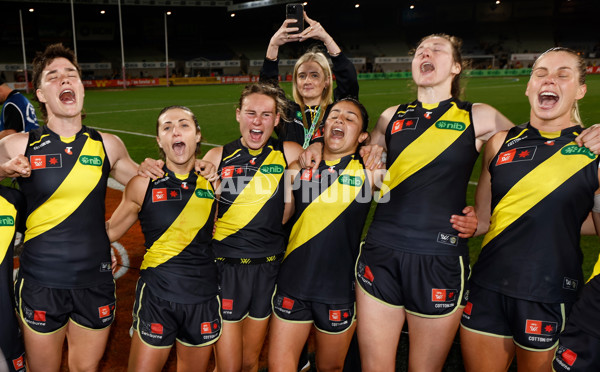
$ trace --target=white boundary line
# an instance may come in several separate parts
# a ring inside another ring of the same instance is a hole
[[[157,138],[155,137],[157,136],[148,134],[136,132],[127,131],[115,129],[108,128],[94,127],[92,126],[91,128],[102,131],[116,132],[119,133],[134,135],[139,136],[151,138]],[[222,146],[222,145],[204,142],[201,142],[201,145],[205,145],[215,147]]]
[[[157,108],[142,108],[138,109],[116,110],[109,111],[93,112],[86,112],[86,116],[89,115],[114,114],[112,113],[138,112],[141,111],[160,111],[165,107],[159,107]],[[234,105],[238,102],[227,102],[225,103],[214,103],[208,104],[186,105],[182,105],[189,108],[208,107],[213,106]]]

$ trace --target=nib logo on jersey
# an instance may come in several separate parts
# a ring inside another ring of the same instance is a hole
[[[208,341],[214,339],[219,335],[220,325],[219,321],[220,320],[216,319],[214,320],[209,322],[205,322],[201,323],[201,333],[204,340]]]
[[[553,337],[539,337],[542,336],[553,336],[557,333],[558,323],[549,321],[533,320],[527,319],[525,326],[525,333],[529,335],[538,335],[536,336],[528,336],[529,341],[546,342],[554,342]]]
[[[159,202],[177,200],[181,200],[181,190],[178,188],[158,188],[152,190],[152,202],[155,203]]]
[[[432,302],[436,303],[434,308],[447,308],[454,307],[457,301],[458,289],[444,289],[432,288]]]
[[[44,169],[51,168],[62,168],[62,154],[48,154],[46,155],[31,155],[30,158],[31,169],[34,170]]]
[[[503,152],[498,155],[498,159],[496,165],[498,166],[504,164],[515,162],[524,161],[529,161],[533,159],[537,148],[536,146],[527,147],[517,148],[504,152]]]

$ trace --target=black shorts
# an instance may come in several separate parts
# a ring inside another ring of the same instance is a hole
[[[235,322],[241,321],[247,316],[259,320],[268,318],[271,313],[271,302],[280,265],[280,261],[271,262],[256,264],[234,264],[217,261],[217,265],[219,272],[219,280],[222,302],[222,313],[224,321]]]
[[[79,289],[63,289],[49,288],[37,285],[19,276],[15,284],[15,296],[18,312],[24,324],[33,331],[40,334],[54,333],[65,326],[69,320],[84,328],[99,330],[110,326],[114,319],[116,301],[115,284],[114,280],[94,287]]]
[[[580,297],[574,305],[568,319],[565,329],[561,334],[559,340],[559,344],[553,364],[555,371],[573,371],[577,372],[582,371],[600,371],[600,332],[599,328],[600,320],[600,276],[596,276],[589,282],[585,286]]]
[[[366,243],[361,248],[356,267],[356,275],[357,283],[371,296],[389,306],[396,307],[403,307],[407,312],[417,316],[433,318],[451,315],[460,307],[460,303],[470,270],[468,263],[468,257],[427,255],[414,254],[392,249],[375,246]]]
[[[12,357],[4,356],[6,359],[7,372],[26,372],[25,359],[25,352],[23,351],[18,355]],[[3,371],[2,366],[2,359],[0,359],[0,371]],[[0,353],[0,358],[2,355]]]
[[[531,351],[547,351],[557,347],[559,334],[564,327],[566,315],[570,309],[571,305],[562,303],[543,303],[519,299],[507,296],[500,293],[483,288],[473,283],[469,283],[469,292],[465,296],[467,302],[462,315],[461,326],[467,330],[489,336],[512,339],[515,344],[524,349]]]
[[[168,301],[155,296],[147,284],[140,277],[136,286],[135,300],[133,310],[133,320],[132,329],[137,332],[141,340],[147,345],[154,348],[170,348],[176,340],[186,346],[205,346],[210,345],[217,341],[221,333],[221,316],[218,296],[200,304],[184,304]]]
[[[282,320],[294,323],[313,323],[318,330],[325,333],[336,334],[342,333],[349,329],[355,320],[355,302],[340,304],[329,304],[311,301],[307,301],[301,300],[281,292],[278,289],[273,297],[273,311],[276,316]]]

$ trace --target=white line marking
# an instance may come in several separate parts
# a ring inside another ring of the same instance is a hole
[[[115,129],[108,128],[94,127],[90,127],[97,130],[104,131],[114,132],[127,134],[152,138],[157,138],[155,137],[157,136],[148,134],[136,132],[127,131]],[[221,146],[223,145],[209,143],[205,142],[203,142],[200,144],[215,147]]]
[[[160,111],[165,107],[159,107],[157,108],[145,108],[135,109],[119,110],[95,112],[86,112],[86,115],[98,115],[104,114],[123,113],[128,112],[151,111]],[[187,105],[185,106],[191,108],[217,106],[230,105],[234,105],[238,102],[227,102],[225,103],[200,104],[196,105]]]

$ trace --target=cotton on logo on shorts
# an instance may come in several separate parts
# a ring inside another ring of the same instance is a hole
[[[34,310],[33,319],[34,321],[45,322],[46,322],[46,311]]]
[[[565,363],[566,363],[570,366],[574,366],[573,365],[577,358],[577,354],[571,350],[570,349],[566,349],[562,352],[561,357]]]
[[[288,310],[292,310],[294,304],[294,300],[290,299],[291,298],[284,297],[283,299],[282,306],[283,308]]]

